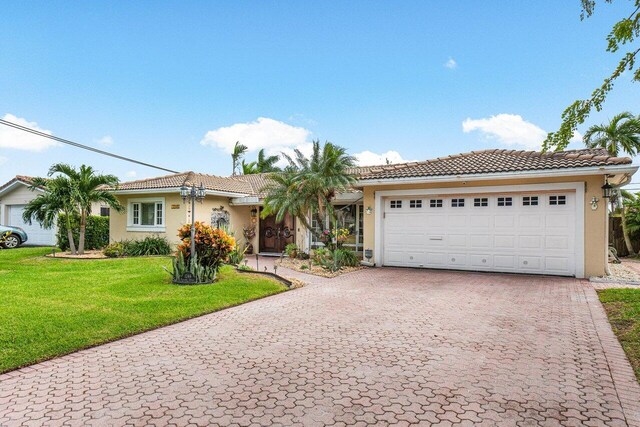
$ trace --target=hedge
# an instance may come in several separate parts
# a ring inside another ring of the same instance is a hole
[[[95,216],[88,216],[87,221],[85,235],[85,249],[101,249],[108,245],[109,241],[109,217]],[[65,250],[69,249],[69,244],[67,232],[67,226],[66,215],[60,214],[58,218],[57,245],[60,249]],[[73,231],[75,245],[78,247],[79,243],[79,216],[73,216],[71,220],[71,224]]]

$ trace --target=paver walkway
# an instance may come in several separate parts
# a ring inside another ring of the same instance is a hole
[[[0,425],[296,425],[407,424],[442,425],[640,425],[640,389],[589,283],[571,279],[396,269],[377,269],[355,272],[333,280],[317,279],[307,287],[52,360],[0,376]]]

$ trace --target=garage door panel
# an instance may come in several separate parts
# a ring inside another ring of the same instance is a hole
[[[28,238],[27,243],[33,245],[56,245],[55,229],[45,229],[40,226],[41,225],[34,220],[31,225],[24,221],[22,217],[26,205],[7,205],[8,213],[8,225],[23,228],[27,234]]]
[[[442,201],[442,207],[429,207],[428,198],[422,209],[408,209],[410,199],[401,197],[403,209],[395,209],[392,216],[386,208],[386,218],[383,223],[383,264],[404,266],[547,274],[575,275],[575,195],[566,192],[566,205],[549,205],[550,195],[538,194],[539,205],[528,205],[529,200],[520,195],[500,195],[512,198],[513,206],[498,206],[498,196],[479,196],[487,201],[486,206],[474,206],[474,195],[467,196],[466,207],[454,207],[452,201],[456,196],[438,196]]]

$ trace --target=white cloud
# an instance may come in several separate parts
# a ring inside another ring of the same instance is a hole
[[[387,160],[393,164],[409,162],[410,160],[403,159],[399,152],[392,150],[379,154],[366,150],[359,153],[355,153],[354,156],[358,165],[363,166],[382,165],[387,164]]]
[[[473,119],[467,118],[462,124],[463,132],[468,133],[474,131],[480,131],[487,139],[496,140],[500,143],[511,146],[522,146],[531,149],[539,149],[547,134],[546,131],[532,123],[525,121],[520,115],[508,114],[498,114],[489,118],[479,119]]]
[[[447,68],[449,69],[453,69],[457,68],[458,64],[457,63],[454,59],[450,57],[443,65]]]
[[[21,130],[4,125],[0,125],[0,148],[18,149],[22,150],[39,152],[51,147],[59,146],[60,144],[50,139],[32,134]],[[17,117],[12,114],[5,114],[2,118],[7,121],[42,132],[51,136],[51,131],[40,128],[36,122],[30,122],[26,119]]]
[[[125,175],[128,178],[135,178],[137,176],[137,172],[134,170],[133,170],[126,172]]]
[[[463,132],[468,133],[475,131],[479,131],[487,140],[494,140],[502,144],[510,146],[517,146],[538,151],[546,137],[548,132],[533,123],[525,121],[520,115],[510,114],[504,113],[481,119],[472,119],[468,118],[462,122]],[[582,135],[576,131],[570,141],[575,144],[582,143]],[[575,148],[580,148],[580,146],[575,146]]]
[[[108,135],[105,136],[96,141],[97,144],[104,146],[111,146],[114,142],[112,137]]]
[[[223,150],[230,155],[237,140],[248,147],[248,152],[255,152],[263,148],[270,153],[276,153],[309,144],[307,139],[312,132],[302,127],[292,126],[280,121],[268,118],[261,117],[254,121],[246,123],[237,123],[227,127],[222,127],[207,132],[205,136],[200,142],[202,145],[215,147]]]

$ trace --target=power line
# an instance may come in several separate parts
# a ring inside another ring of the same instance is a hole
[[[164,171],[172,173],[180,173],[177,171],[165,168],[119,155],[78,143],[65,139],[50,135],[40,131],[13,123],[3,119],[0,119],[0,124],[1,124],[46,138],[50,139],[72,146],[108,156],[121,160]]]

